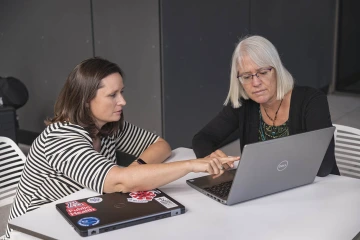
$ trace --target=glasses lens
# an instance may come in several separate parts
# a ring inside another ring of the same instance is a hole
[[[252,75],[245,75],[241,76],[242,79],[246,81],[246,80],[250,80],[252,77]]]
[[[270,71],[269,69],[264,69],[258,72],[259,77],[260,76],[267,76]]]
[[[261,80],[265,80],[270,77],[270,74],[271,68],[269,69],[261,69],[255,74],[246,74],[238,76],[239,79],[241,83],[246,84],[246,83],[250,83],[253,78],[253,77],[257,76],[256,77]]]

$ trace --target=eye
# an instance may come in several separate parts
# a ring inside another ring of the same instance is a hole
[[[117,93],[113,93],[113,94],[108,95],[113,98],[115,98],[116,94]]]
[[[262,70],[258,72],[260,73],[258,74],[265,75],[270,71],[268,70]]]
[[[241,78],[245,80],[248,80],[252,77],[249,75],[243,75]]]

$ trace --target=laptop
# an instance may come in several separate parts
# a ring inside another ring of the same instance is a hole
[[[212,175],[186,180],[187,184],[216,201],[226,205],[231,205],[286,190],[312,183],[315,178],[334,133],[335,127],[331,127],[322,129],[289,136],[272,140],[245,145],[237,169],[225,171],[220,177],[214,179]]]
[[[83,237],[102,233],[131,226],[178,215],[185,213],[185,207],[175,200],[158,189],[148,191],[143,191],[127,193],[113,193],[75,200],[56,204],[56,208],[74,229]]]

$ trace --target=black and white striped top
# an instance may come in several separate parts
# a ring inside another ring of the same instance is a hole
[[[102,192],[105,178],[109,170],[116,165],[116,155],[115,150],[119,150],[138,157],[146,148],[158,139],[156,135],[124,121],[124,129],[113,136],[101,139],[101,149],[100,153],[94,150],[91,137],[85,129],[78,125],[67,123],[57,123],[49,125],[33,143],[29,152],[21,178],[18,187],[17,193],[9,215],[9,220],[17,217],[40,206],[57,200],[86,187],[91,189],[101,194]],[[7,226],[6,237],[9,237],[9,229]]]

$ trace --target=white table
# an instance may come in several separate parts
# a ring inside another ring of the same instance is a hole
[[[205,239],[274,239],[279,240],[300,239],[351,240],[360,230],[360,180],[332,175],[324,178],[317,178],[313,184],[231,206],[226,206],[219,203],[198,192],[187,185],[185,179],[197,177],[203,174],[190,174],[174,182],[159,188],[184,205],[187,210],[183,215],[142,224],[85,238],[90,240],[105,239]],[[25,232],[35,232],[51,239],[84,239],[77,234],[57,211],[54,202],[15,219],[10,222],[17,230]],[[195,158],[192,149],[179,148],[173,151],[170,161],[174,161]],[[93,196],[98,194],[92,191],[84,189],[58,201],[60,202]]]

